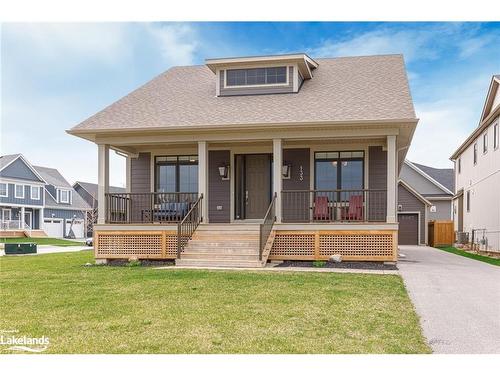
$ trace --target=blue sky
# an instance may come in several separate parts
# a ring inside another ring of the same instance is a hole
[[[71,183],[76,180],[97,181],[97,150],[94,144],[66,134],[65,131],[174,65],[202,64],[205,58],[307,51],[312,57],[325,57],[395,53],[404,53],[417,115],[420,119],[408,156],[410,160],[438,167],[452,167],[448,157],[477,125],[491,76],[500,73],[500,23],[301,23],[167,23],[1,24],[1,154],[22,152],[32,163],[58,168]],[[125,181],[124,162],[121,157],[112,156],[111,184],[123,185]]]

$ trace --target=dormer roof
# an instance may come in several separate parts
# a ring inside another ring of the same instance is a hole
[[[279,63],[288,64],[297,64],[299,71],[304,79],[308,79],[312,78],[312,70],[317,68],[319,64],[305,53],[298,53],[296,54],[270,55],[264,56],[233,57],[229,58],[222,58],[206,59],[205,62],[207,67],[214,73],[219,69],[233,68],[253,66],[260,66],[268,64],[275,64]]]

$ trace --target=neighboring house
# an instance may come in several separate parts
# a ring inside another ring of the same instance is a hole
[[[97,210],[98,204],[98,185],[93,183],[77,181],[73,185],[74,190],[84,199],[91,208],[96,208]],[[121,187],[109,186],[109,193],[126,193],[126,189]]]
[[[472,231],[476,228],[475,241],[479,240],[483,249],[491,251],[500,251],[500,152],[499,148],[500,142],[499,118],[500,114],[500,74],[492,77],[478,127],[472,133],[452,155],[451,159],[454,163],[456,194],[454,198],[454,211],[455,230],[460,233],[467,233],[472,241]],[[464,235],[459,234],[459,240],[463,240]]]
[[[98,193],[98,185],[91,183],[78,181],[73,184],[74,190],[80,195],[91,208],[92,209],[88,211],[86,219],[86,236],[92,236],[93,232],[93,226],[97,223]],[[127,189],[118,187],[110,186],[108,191],[111,193],[125,193]]]
[[[313,59],[305,54],[210,59],[203,65],[172,68],[67,132],[98,144],[98,198],[99,222],[94,231],[95,258],[177,258],[177,264],[202,265],[262,266],[267,259],[326,259],[335,254],[341,254],[345,260],[395,261],[397,257],[397,178],[417,124],[403,59],[398,55]],[[127,194],[109,193],[109,149],[127,156]]]
[[[415,163],[406,160],[400,172],[398,190],[398,205],[399,239],[400,244],[428,244],[428,222],[432,220],[452,220],[452,200],[454,193],[454,175],[453,169],[439,169]]]
[[[90,207],[75,191],[56,169],[37,166],[33,166],[22,154],[0,156],[0,202],[2,214],[2,229],[12,231],[14,235],[21,234],[20,231],[27,235],[31,235],[33,231],[43,232],[50,237],[67,237],[72,229],[74,236],[78,238],[84,237],[85,220],[86,214]]]
[[[44,188],[46,182],[36,169],[20,154],[0,156],[0,215],[2,235],[24,235],[24,233],[30,234],[35,230],[38,235],[43,226],[44,209],[45,205]]]

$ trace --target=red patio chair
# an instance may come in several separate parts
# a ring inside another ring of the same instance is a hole
[[[363,196],[361,195],[352,195],[349,199],[349,207],[344,212],[343,216],[343,220],[362,221],[363,219]]]
[[[316,198],[315,196],[314,213],[314,220],[330,220],[330,215],[328,197],[326,196],[317,196]]]

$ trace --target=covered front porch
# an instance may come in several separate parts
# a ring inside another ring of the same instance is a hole
[[[245,224],[258,227],[258,259],[328,259],[331,255],[340,254],[346,259],[396,261],[397,245],[396,199],[397,149],[397,136],[384,128],[382,134],[371,136],[296,139],[278,138],[251,140],[232,139],[225,142],[219,139],[147,144],[99,144],[99,192],[98,223],[95,228],[96,258],[126,257],[165,258],[181,258],[196,230],[202,226],[205,231],[212,226],[217,231],[226,230],[229,238],[231,230]],[[109,193],[109,152],[111,148],[127,156],[127,193]]]

